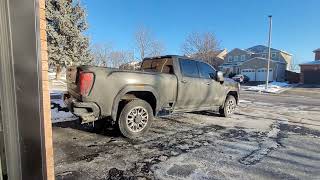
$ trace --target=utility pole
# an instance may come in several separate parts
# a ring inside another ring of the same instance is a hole
[[[270,66],[271,50],[271,40],[272,24],[272,15],[267,16],[269,17],[269,32],[268,47],[268,58],[267,67],[267,71],[266,84],[265,89],[268,89],[269,75],[270,71],[269,73]]]

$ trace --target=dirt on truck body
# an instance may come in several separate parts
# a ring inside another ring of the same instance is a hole
[[[120,130],[123,135],[129,138],[134,138],[143,135],[150,127],[154,116],[158,116],[165,115],[177,112],[186,112],[208,110],[219,111],[222,116],[230,116],[234,111],[239,100],[239,84],[230,79],[224,78],[222,72],[217,71],[211,66],[204,62],[191,59],[182,56],[169,55],[144,59],[142,63],[140,71],[128,71],[102,67],[86,66],[70,67],[67,69],[68,93],[66,96],[66,103],[71,111],[82,119],[82,123],[87,123],[95,121],[99,119],[109,119],[118,124]]]

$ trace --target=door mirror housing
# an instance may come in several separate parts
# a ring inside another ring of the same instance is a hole
[[[218,70],[217,74],[216,78],[217,76],[217,81],[220,82],[224,82],[224,79],[223,72],[219,71]]]

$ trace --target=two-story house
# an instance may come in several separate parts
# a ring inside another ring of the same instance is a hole
[[[232,73],[241,74],[245,75],[249,77],[250,81],[265,81],[267,76],[268,49],[268,47],[261,45],[257,45],[246,49],[242,49],[236,48],[232,50],[226,55],[224,63],[219,68],[227,74]],[[272,48],[271,49],[271,57],[269,73],[269,81],[284,81],[285,75],[285,70],[290,68],[291,63],[292,55],[284,51]]]

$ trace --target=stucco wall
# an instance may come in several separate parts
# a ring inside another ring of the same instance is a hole
[[[292,62],[292,56],[282,52],[280,52],[279,55],[280,55],[280,59],[282,62],[286,62],[287,63],[286,68],[288,70],[289,70]]]

